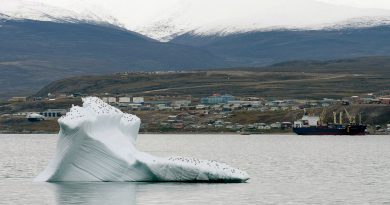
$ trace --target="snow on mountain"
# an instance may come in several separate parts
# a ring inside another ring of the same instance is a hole
[[[350,0],[341,0],[337,2],[328,0],[226,0],[98,0],[0,0],[0,13],[10,16],[10,18],[58,21],[64,20],[69,21],[81,20],[114,24],[162,41],[168,41],[178,35],[190,32],[199,35],[223,35],[251,31],[276,29],[280,28],[289,29],[318,29],[348,26],[357,26],[387,23],[390,16],[390,9],[382,9],[390,7],[368,6],[364,7],[360,4],[352,4]],[[343,4],[339,2],[349,2]]]
[[[117,19],[109,14],[106,13],[98,7],[88,9],[82,4],[78,4],[85,7],[78,7],[76,2],[73,6],[75,7],[67,6],[69,7],[52,5],[50,4],[37,1],[25,0],[0,0],[0,18],[5,19],[14,19],[19,20],[26,19],[43,21],[64,22],[88,22],[103,23],[121,26]],[[82,10],[73,8],[84,8]]]

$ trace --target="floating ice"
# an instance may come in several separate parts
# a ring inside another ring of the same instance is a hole
[[[56,154],[44,171],[34,180],[39,181],[153,181],[197,181],[230,182],[243,182],[249,179],[249,176],[244,172],[225,164],[214,161],[205,160],[183,157],[172,157],[166,158],[156,157],[137,150],[135,144],[139,129],[140,124],[140,120],[137,116],[125,113],[105,103],[98,98],[94,97],[83,98],[83,107],[73,106],[69,112],[58,120],[60,126],[59,139]]]

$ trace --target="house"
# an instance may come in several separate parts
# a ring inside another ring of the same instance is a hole
[[[238,105],[242,107],[260,107],[261,103],[260,101],[247,101],[235,100],[233,101],[228,101],[228,104]]]
[[[390,97],[380,97],[379,99],[382,105],[383,104],[390,104]]]
[[[197,106],[196,104],[196,109],[199,110],[203,110],[207,108],[207,106],[202,104],[198,104]]]
[[[292,128],[293,124],[290,122],[282,122],[281,124],[281,128],[284,129],[288,128]]]
[[[133,110],[138,110],[142,108],[143,108],[141,104],[131,103],[130,102],[127,106]]]
[[[116,97],[103,97],[102,100],[103,102],[113,104],[111,103],[116,103],[117,102]]]
[[[326,98],[322,98],[324,99],[319,102],[323,105],[325,104],[328,105],[333,104],[337,101],[334,99]]]
[[[38,113],[46,118],[58,118],[66,114],[67,112],[67,110],[65,109],[49,109],[43,112]]]
[[[247,97],[243,99],[246,101],[258,101],[261,99],[257,97]]]
[[[182,122],[178,123],[174,123],[172,124],[172,128],[177,129],[183,129],[184,127],[184,123],[180,123]]]
[[[280,129],[282,124],[280,122],[276,122],[271,124],[270,123],[270,127],[276,129]]]
[[[268,125],[263,125],[265,126],[258,126],[258,129],[261,130],[269,130],[272,128]]]
[[[272,111],[276,111],[280,110],[279,107],[271,107],[270,110]]]
[[[224,104],[229,102],[227,101],[231,101],[235,100],[235,97],[231,95],[225,94],[227,95],[220,95],[216,94],[214,95],[209,97],[201,98],[201,103],[204,104]]]
[[[144,97],[133,97],[133,103],[137,103],[141,104],[145,102],[144,99]]]
[[[116,103],[117,101],[116,97],[108,97],[108,103],[113,104],[111,103]]]
[[[148,101],[140,102],[142,101],[137,101],[138,103],[143,104],[146,106],[150,106],[161,107],[164,105],[166,107],[170,107],[171,105],[171,101],[161,100],[157,101]],[[135,103],[137,102],[132,102]]]
[[[131,102],[131,98],[129,97],[119,97],[119,98],[118,102],[121,103],[130,103]]]
[[[191,100],[177,100],[173,102],[173,106],[175,107],[179,107],[179,108],[183,107],[187,107],[191,104]]]
[[[27,101],[27,97],[11,97],[11,99],[9,99],[9,102],[26,102]]]

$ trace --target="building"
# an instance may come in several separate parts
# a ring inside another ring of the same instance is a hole
[[[27,101],[27,97],[11,97],[13,98],[9,99],[9,102],[26,102]]]
[[[160,103],[162,104],[157,104],[155,105],[158,110],[172,110],[172,107],[171,107],[165,103]]]
[[[176,107],[187,107],[191,104],[191,100],[177,100],[173,102],[173,106]]]
[[[108,103],[112,104],[110,103],[116,103],[117,101],[116,97],[108,97]]]
[[[136,103],[141,104],[145,102],[144,99],[144,97],[133,97],[133,103]]]
[[[261,99],[257,97],[247,97],[243,99],[245,100],[243,101],[258,101]]]
[[[290,122],[282,122],[281,125],[282,130],[283,129],[292,128],[293,124]]]
[[[127,107],[131,108],[133,110],[138,110],[143,106],[140,104],[134,103],[130,103],[126,105],[128,106]]]
[[[131,102],[131,98],[129,97],[119,97],[119,98],[118,102],[121,103],[130,103]]]
[[[237,105],[239,105],[243,107],[260,107],[261,103],[260,101],[245,101],[236,100],[232,101],[228,101],[228,104]]]
[[[49,109],[45,111],[40,113],[38,113],[46,118],[57,118],[62,116],[66,114],[67,112],[67,110],[65,109]]]
[[[174,123],[172,124],[172,128],[177,129],[183,129],[184,127],[184,123],[178,122],[179,123]]]
[[[198,104],[197,106],[196,104],[196,109],[199,110],[203,110],[208,108],[208,106],[202,104]]]
[[[229,102],[230,101],[234,101],[235,99],[235,97],[231,95],[225,94],[227,95],[214,95],[209,97],[203,98],[201,99],[201,103],[204,104],[224,104]]]
[[[390,104],[390,97],[380,97],[379,99],[382,105],[383,104]]]
[[[280,122],[276,122],[271,124],[270,123],[270,127],[274,129],[280,129],[282,125]]]
[[[104,102],[112,104],[112,103],[116,103],[117,101],[116,97],[103,97],[102,100]]]

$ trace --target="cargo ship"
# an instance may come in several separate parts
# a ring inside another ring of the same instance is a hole
[[[324,115],[320,116],[310,116],[305,113],[301,120],[295,121],[293,127],[293,132],[299,135],[365,135],[366,131],[366,125],[361,124],[361,116],[359,113],[359,123],[356,123],[356,117],[351,117],[346,109],[344,109],[350,122],[346,123],[343,123],[343,112],[340,111],[338,123],[337,120],[337,115],[334,111],[333,116],[333,123],[323,123]]]

